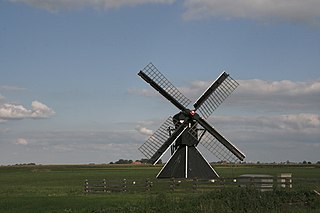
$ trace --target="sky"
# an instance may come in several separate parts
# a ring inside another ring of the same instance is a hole
[[[2,0],[0,4],[0,165],[25,163],[50,164],[71,164],[108,163],[122,158],[136,160],[145,157],[137,150],[163,122],[179,110],[155,91],[136,74],[151,62],[193,103],[224,70],[241,85],[230,96],[209,118],[208,122],[246,155],[245,162],[298,162],[305,161],[318,162],[320,158],[320,1],[315,0],[107,0]],[[205,157],[210,161],[216,161],[215,157],[203,150]]]

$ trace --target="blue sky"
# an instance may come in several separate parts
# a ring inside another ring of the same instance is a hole
[[[57,0],[3,0],[0,4],[0,165],[32,162],[46,164],[75,163],[106,163],[123,158],[136,160],[144,157],[137,149],[147,138],[149,133],[156,130],[167,117],[177,112],[172,105],[157,94],[136,75],[138,71],[151,61],[175,86],[194,102],[211,82],[225,69],[241,86],[214,113],[209,120],[221,133],[245,153],[248,161],[318,161],[320,148],[320,71],[320,11],[320,2],[311,0],[301,1],[278,0],[274,1],[241,0],[236,2],[229,0],[175,0],[139,0],[133,1],[99,0],[95,1]],[[212,156],[207,155],[208,160],[215,160]]]

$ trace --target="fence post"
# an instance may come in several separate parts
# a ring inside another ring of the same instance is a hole
[[[174,191],[175,189],[175,180],[172,176],[170,186],[171,191]]]
[[[86,194],[89,193],[89,183],[87,179],[85,181],[85,192]]]
[[[122,186],[122,191],[125,192],[127,191],[127,180],[125,179],[123,179]]]
[[[255,181],[253,177],[250,177],[250,187],[254,188],[255,186],[254,181]]]
[[[103,192],[106,193],[107,192],[106,188],[107,190],[107,186],[106,179],[103,179],[103,190],[104,188]]]
[[[225,187],[226,178],[220,178],[220,183],[222,186],[222,188],[226,188]]]
[[[198,180],[199,179],[195,178],[193,180],[193,191],[196,192],[198,187]]]
[[[151,189],[151,183],[148,177],[146,180],[145,187],[146,185],[146,191],[150,191]]]

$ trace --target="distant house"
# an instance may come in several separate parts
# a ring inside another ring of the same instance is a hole
[[[136,162],[132,162],[131,164],[135,165],[139,165],[143,164],[139,161],[134,161]]]

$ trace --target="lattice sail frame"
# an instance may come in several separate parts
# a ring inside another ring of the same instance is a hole
[[[198,109],[204,119],[206,119],[211,115],[214,110],[218,108],[225,99],[239,86],[239,83],[232,78],[224,72],[220,75],[227,75],[226,79],[223,80],[221,84],[218,85],[211,94],[202,104]]]
[[[143,155],[149,159],[153,156],[153,155],[164,143],[170,136],[169,131],[173,130],[174,128],[173,117],[170,116],[160,127],[157,131],[153,133],[145,143],[138,148],[138,149]]]
[[[216,157],[220,160],[223,161],[231,162],[236,163],[234,162],[239,162],[239,159],[221,143],[212,135],[208,132],[209,131],[204,130],[203,134],[200,134],[200,138],[195,138],[195,135],[199,135],[200,128],[198,127],[202,127],[198,124],[194,124],[189,130],[188,133],[192,135],[195,139],[199,140],[199,143],[203,146],[209,151]]]
[[[169,94],[174,98],[186,108],[190,105],[191,101],[178,90],[162,73],[160,73],[158,69],[151,63],[150,63],[142,70],[140,70],[144,73],[154,81],[161,87]]]

